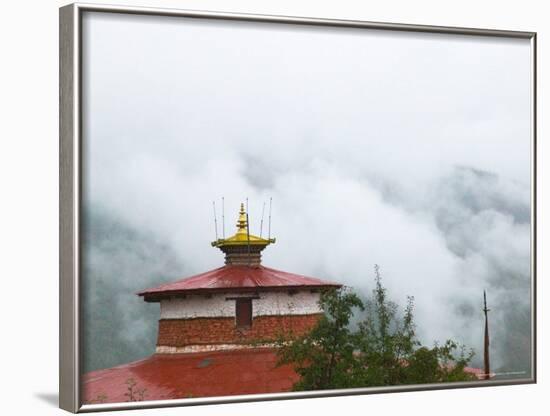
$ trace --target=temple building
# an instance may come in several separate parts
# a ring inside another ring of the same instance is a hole
[[[212,246],[219,248],[225,255],[225,265],[210,271],[140,292],[146,302],[160,302],[160,317],[156,353],[183,353],[240,349],[266,344],[282,336],[301,335],[315,325],[322,311],[318,303],[321,289],[342,286],[338,284],[286,272],[263,266],[261,262],[261,252],[269,245],[275,243],[275,239],[265,239],[249,234],[246,213],[241,203],[236,235],[212,242]]]
[[[258,237],[249,233],[248,217],[241,203],[236,233],[228,238],[218,239],[211,244],[225,254],[225,264],[217,269],[144,290],[138,293],[146,302],[159,302],[160,315],[155,353],[147,359],[104,370],[84,374],[83,387],[85,402],[90,403],[128,401],[129,382],[135,390],[134,400],[152,400],[290,391],[298,376],[290,366],[277,366],[275,341],[301,335],[313,328],[322,314],[318,301],[322,290],[341,287],[340,284],[269,268],[262,264],[262,251],[268,246],[275,243],[275,239]]]

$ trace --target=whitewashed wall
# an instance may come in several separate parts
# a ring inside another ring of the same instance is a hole
[[[160,303],[160,315],[161,319],[171,319],[201,317],[235,317],[235,300],[226,300],[227,298],[238,297],[247,297],[247,295],[231,293],[224,293],[222,294],[216,294],[209,298],[202,295],[189,295],[185,298],[164,299]],[[292,315],[313,314],[321,312],[318,302],[320,294],[304,290],[291,295],[286,292],[268,292],[259,294],[259,299],[253,299],[253,316],[278,315]]]

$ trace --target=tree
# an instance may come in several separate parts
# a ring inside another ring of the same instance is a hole
[[[322,292],[319,303],[325,313],[320,319],[317,325],[307,334],[296,338],[290,343],[282,337],[279,341],[279,365],[286,364],[292,364],[301,378],[294,386],[294,390],[304,390],[352,387],[356,361],[353,356],[356,343],[355,336],[349,329],[350,318],[352,317],[354,308],[364,309],[364,305],[358,296],[344,287],[338,290],[330,290]]]
[[[408,297],[406,306],[401,316],[398,313],[398,305],[387,298],[387,291],[383,286],[379,267],[375,264],[375,286],[371,298],[364,302],[348,288],[330,289],[321,294],[320,305],[324,312],[323,316],[311,332],[289,341],[280,340],[278,365],[291,364],[301,378],[294,386],[294,390],[314,390],[340,388],[380,386],[470,380],[475,378],[464,370],[474,354],[471,350],[467,353],[465,347],[449,339],[441,347],[437,344],[430,348],[421,345],[416,336],[416,326],[414,322],[414,297]],[[350,320],[356,311],[366,311],[365,318],[359,323],[357,331],[350,330]]]

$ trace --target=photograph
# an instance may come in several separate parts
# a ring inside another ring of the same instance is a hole
[[[81,58],[79,310],[80,396],[86,406],[185,399],[287,397],[297,393],[347,394],[530,383],[534,382],[534,236],[533,49],[530,37],[487,33],[399,28],[216,16],[188,16],[86,10],[80,20]]]

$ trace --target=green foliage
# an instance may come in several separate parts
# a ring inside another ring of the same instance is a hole
[[[463,371],[473,356],[473,351],[466,353],[464,347],[451,340],[447,340],[442,347],[436,344],[432,349],[421,345],[417,338],[413,312],[414,308],[414,297],[408,297],[407,304],[402,314],[398,316],[398,306],[387,298],[387,290],[383,287],[379,267],[375,265],[375,287],[371,298],[364,302],[348,288],[334,289],[321,293],[320,305],[325,313],[318,323],[309,333],[290,341],[279,339],[278,365],[291,364],[301,378],[294,386],[294,390],[312,390],[409,384],[472,380],[475,377]],[[350,330],[350,320],[357,311],[367,312],[355,331]]]
[[[279,364],[293,363],[296,371],[302,378],[294,387],[295,390],[325,389],[337,387],[350,387],[351,379],[349,375],[353,372],[356,361],[353,356],[356,342],[355,335],[349,330],[349,324],[354,308],[364,309],[363,303],[357,295],[345,289],[340,290],[323,292],[320,297],[320,304],[325,313],[309,334],[297,338],[289,345],[284,339],[280,339]]]
[[[124,395],[128,398],[127,402],[139,401],[143,401],[146,394],[146,388],[138,388],[137,383],[134,378],[128,378],[125,383],[127,386],[127,391]]]

